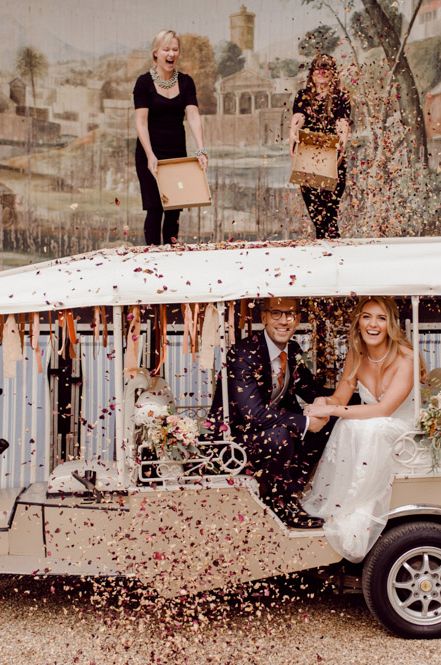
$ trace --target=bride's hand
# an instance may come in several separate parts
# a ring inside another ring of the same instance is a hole
[[[316,404],[318,403],[313,403],[313,404],[305,406],[304,411],[304,415],[321,418],[328,418],[333,415],[332,411],[333,409],[333,405],[329,405],[325,403]]]

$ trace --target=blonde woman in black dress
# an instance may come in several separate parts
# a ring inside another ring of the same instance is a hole
[[[180,42],[178,34],[171,30],[161,30],[153,40],[152,49],[153,66],[149,71],[138,78],[133,92],[134,98],[136,126],[138,137],[135,156],[137,173],[140,184],[143,207],[147,212],[144,227],[145,241],[147,245],[160,245],[162,228],[162,242],[166,244],[176,242],[178,236],[180,210],[163,211],[156,180],[158,160],[187,156],[184,123],[185,115],[197,146],[196,155],[202,168],[206,169],[208,163],[207,152],[203,145],[203,135],[194,82],[189,75],[177,71],[176,67],[180,52]]]

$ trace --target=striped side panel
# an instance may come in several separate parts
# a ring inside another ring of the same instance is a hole
[[[183,334],[176,334],[169,334],[168,341],[167,356],[165,364],[165,378],[173,394],[178,408],[189,407],[206,407],[211,405],[215,378],[220,368],[220,354],[218,349],[215,350],[214,370],[200,370],[197,355],[194,361],[191,354],[184,354],[182,349],[183,343]]]
[[[113,336],[109,336],[108,348],[103,348],[101,344],[95,342],[92,335],[80,335],[80,349],[82,380],[82,389],[80,413],[81,424],[80,429],[80,455],[82,459],[89,460],[93,458],[99,458],[104,461],[113,461],[115,453],[115,413],[113,409],[115,402],[115,377]]]
[[[430,332],[426,334],[423,330],[420,335],[419,344],[421,353],[425,361],[428,371],[441,367],[441,333]]]
[[[17,362],[16,377],[12,379],[5,379],[3,375],[3,364],[2,359],[3,347],[0,347],[0,386],[4,389],[0,399],[0,435],[9,441],[10,447],[0,458],[0,488],[27,486],[32,482],[45,481],[49,475],[51,434],[50,429],[50,400],[48,376],[47,372],[51,353],[50,341],[46,335],[39,338],[43,360],[43,373],[38,375],[35,354],[30,347],[29,338],[25,338],[24,361]]]
[[[115,391],[115,367],[113,335],[109,335],[108,345],[106,349],[99,343],[95,343],[92,335],[81,335],[80,339],[82,382],[82,389],[80,415],[81,424],[80,429],[80,455],[82,459],[89,460],[98,458],[106,463],[115,460],[115,445],[116,427],[114,406],[116,402]],[[145,332],[139,337],[139,360],[141,359],[145,342]]]

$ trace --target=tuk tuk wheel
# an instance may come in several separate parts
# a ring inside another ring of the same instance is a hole
[[[399,636],[409,638],[441,638],[441,525],[430,521],[402,524],[388,530],[379,540],[365,559],[362,580],[363,593],[369,609],[376,619],[388,629]]]

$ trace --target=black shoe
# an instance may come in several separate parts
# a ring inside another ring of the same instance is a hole
[[[6,451],[9,446],[9,444],[5,439],[1,438],[0,439],[0,454],[1,454]]]
[[[291,528],[302,529],[318,529],[322,528],[324,524],[324,520],[321,518],[312,516],[306,513],[301,515],[298,513],[294,513],[285,520],[286,525]]]
[[[321,518],[312,516],[305,511],[298,500],[293,497],[286,508],[286,518],[284,521],[292,528],[321,528],[325,521]]]
[[[279,504],[271,504],[272,509],[286,526],[293,528],[305,529],[308,528],[321,528],[324,523],[323,519],[311,516],[305,511],[296,497],[291,497],[288,504],[283,506]]]

